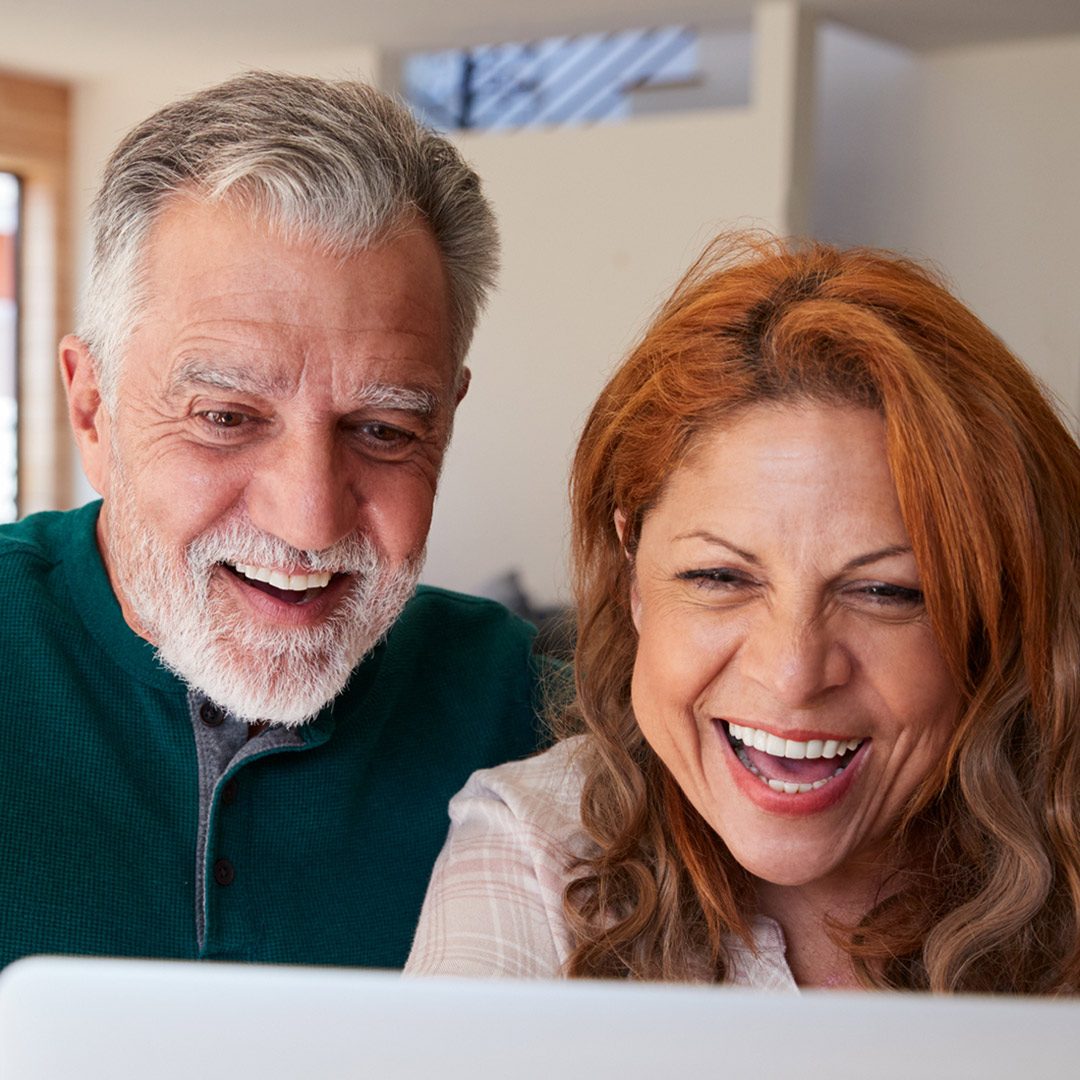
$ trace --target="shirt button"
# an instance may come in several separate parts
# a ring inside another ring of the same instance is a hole
[[[221,794],[221,801],[226,806],[230,806],[235,802],[238,792],[238,781],[234,778],[230,778],[223,786]]]
[[[217,884],[221,886],[227,886],[231,884],[235,877],[235,871],[233,865],[227,859],[218,859],[214,865],[214,878]]]
[[[224,714],[222,710],[210,701],[204,701],[200,707],[199,714],[201,721],[208,726],[213,727],[219,726],[224,721]]]

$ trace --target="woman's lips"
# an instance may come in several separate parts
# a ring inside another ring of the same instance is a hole
[[[788,739],[745,725],[719,720],[718,724],[725,735],[735,758],[744,770],[772,793],[785,796],[803,796],[819,791],[836,782],[857,758],[868,739],[843,736],[814,736],[804,739]]]

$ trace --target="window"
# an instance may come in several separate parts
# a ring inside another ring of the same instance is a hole
[[[0,72],[0,519],[11,518],[13,504],[19,515],[70,505],[74,461],[56,358],[56,342],[71,323],[67,269],[67,196],[69,91],[63,84]],[[14,444],[17,399],[17,452]],[[17,491],[12,476],[17,467]]]
[[[499,130],[527,126],[578,124],[622,119],[634,112],[632,97],[636,91],[665,86],[690,86],[700,81],[697,32],[682,25],[663,28],[551,38],[529,43],[510,43],[411,55],[402,62],[402,81],[405,94],[424,121],[442,130],[465,129]]]
[[[17,412],[18,302],[17,257],[20,210],[20,184],[13,174],[0,172],[0,522],[14,521],[17,514]]]

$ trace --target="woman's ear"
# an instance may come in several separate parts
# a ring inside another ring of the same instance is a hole
[[[640,633],[640,593],[636,576],[631,566],[629,598],[632,620],[636,630]],[[626,545],[626,533],[627,519],[625,514],[620,509],[616,509],[613,516],[614,524],[626,558],[631,561],[631,556]]]
[[[626,538],[625,534],[627,518],[621,509],[616,509],[613,516],[614,523],[619,540],[625,552],[626,550]]]

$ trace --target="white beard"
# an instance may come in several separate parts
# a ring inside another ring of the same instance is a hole
[[[155,642],[161,662],[193,688],[244,721],[297,726],[311,719],[342,690],[355,666],[387,633],[414,592],[423,562],[423,553],[396,568],[388,565],[369,538],[355,534],[321,551],[301,551],[253,526],[242,511],[230,515],[191,541],[178,558],[138,516],[133,492],[121,469],[114,467],[110,483],[109,558],[127,600],[146,633]],[[261,626],[240,614],[225,582],[214,578],[231,571],[215,568],[221,563],[293,568],[297,572],[348,572],[355,576],[349,589],[317,627]]]

